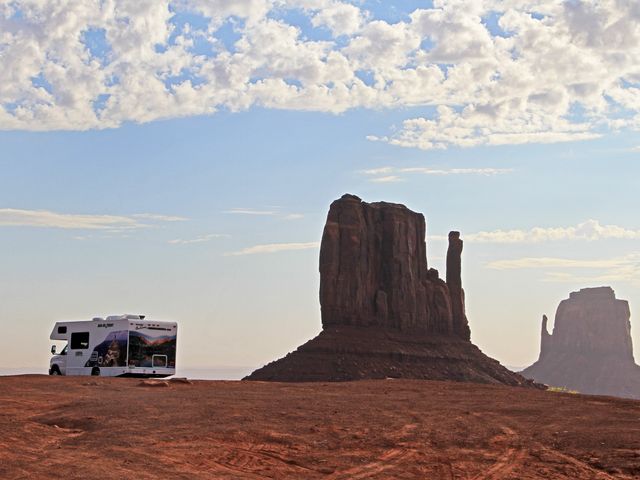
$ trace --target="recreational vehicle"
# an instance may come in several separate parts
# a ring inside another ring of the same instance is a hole
[[[85,321],[56,322],[50,337],[51,340],[67,342],[64,348],[57,354],[55,345],[51,347],[50,375],[92,375],[115,376],[156,377],[167,377],[175,374],[177,334],[177,323],[145,320],[144,315],[119,315]]]

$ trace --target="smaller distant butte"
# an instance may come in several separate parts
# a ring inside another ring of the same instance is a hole
[[[331,204],[323,234],[320,252],[320,295],[322,330],[320,334],[288,355],[253,372],[246,380],[303,382],[308,381],[343,381],[365,379],[403,378],[465,381],[537,387],[534,383],[511,371],[485,355],[471,343],[461,279],[461,254],[464,246],[458,231],[449,233],[446,280],[440,279],[437,270],[428,268],[425,235],[426,228],[424,215],[410,210],[403,205],[383,202],[366,203],[356,196],[347,194]]]
[[[571,293],[569,299],[565,299],[559,304],[555,318],[553,334],[549,334],[547,328],[547,317],[543,315],[541,334],[541,347],[539,359],[532,365],[521,372],[523,376],[556,387],[563,387],[583,393],[615,396],[640,399],[640,366],[635,364],[630,329],[630,309],[627,301],[616,299],[614,290],[610,287],[586,288]]]

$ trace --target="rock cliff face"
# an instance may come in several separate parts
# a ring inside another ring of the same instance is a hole
[[[513,385],[533,385],[522,377],[507,370],[496,361],[487,357],[470,342],[470,332],[466,316],[461,278],[461,256],[463,245],[459,232],[450,232],[446,281],[440,279],[437,270],[428,268],[426,252],[424,216],[401,205],[383,202],[367,203],[352,195],[345,195],[331,204],[323,234],[320,252],[320,299],[323,330],[318,336],[300,347],[294,352],[252,373],[247,379],[283,381],[324,381],[395,377],[456,380],[501,383]]]
[[[469,339],[461,285],[461,259],[462,243],[457,232],[452,232],[448,256],[447,283],[438,278],[438,271],[428,268],[426,253],[424,216],[401,205],[382,202],[368,204],[351,195],[345,195],[331,205],[322,239],[320,255],[320,298],[323,327],[336,326],[376,326],[408,332],[436,333]]]
[[[564,387],[586,393],[640,398],[640,367],[635,364],[630,329],[630,310],[627,301],[616,299],[614,291],[609,287],[587,288],[571,293],[569,298],[562,301],[558,307],[556,314],[553,334],[549,334],[547,328],[547,317],[543,316],[541,336],[541,348],[539,360],[521,373],[525,376],[553,386]]]
[[[453,333],[463,339],[470,340],[470,331],[465,313],[464,292],[462,288],[461,275],[461,256],[463,248],[463,242],[460,238],[460,233],[456,231],[451,231],[448,236],[449,242],[446,264],[446,283],[448,287],[451,301]]]

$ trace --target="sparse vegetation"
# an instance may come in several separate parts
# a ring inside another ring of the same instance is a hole
[[[566,387],[563,387],[549,386],[547,390],[550,392],[566,393],[575,394],[579,394],[580,392],[576,390],[571,390]]]

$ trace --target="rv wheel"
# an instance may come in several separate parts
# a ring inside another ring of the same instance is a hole
[[[91,375],[94,376],[100,376],[100,369],[98,367],[94,367],[91,372]]]
[[[54,365],[50,370],[49,374],[52,375],[60,375],[60,373],[59,369],[57,365]]]

